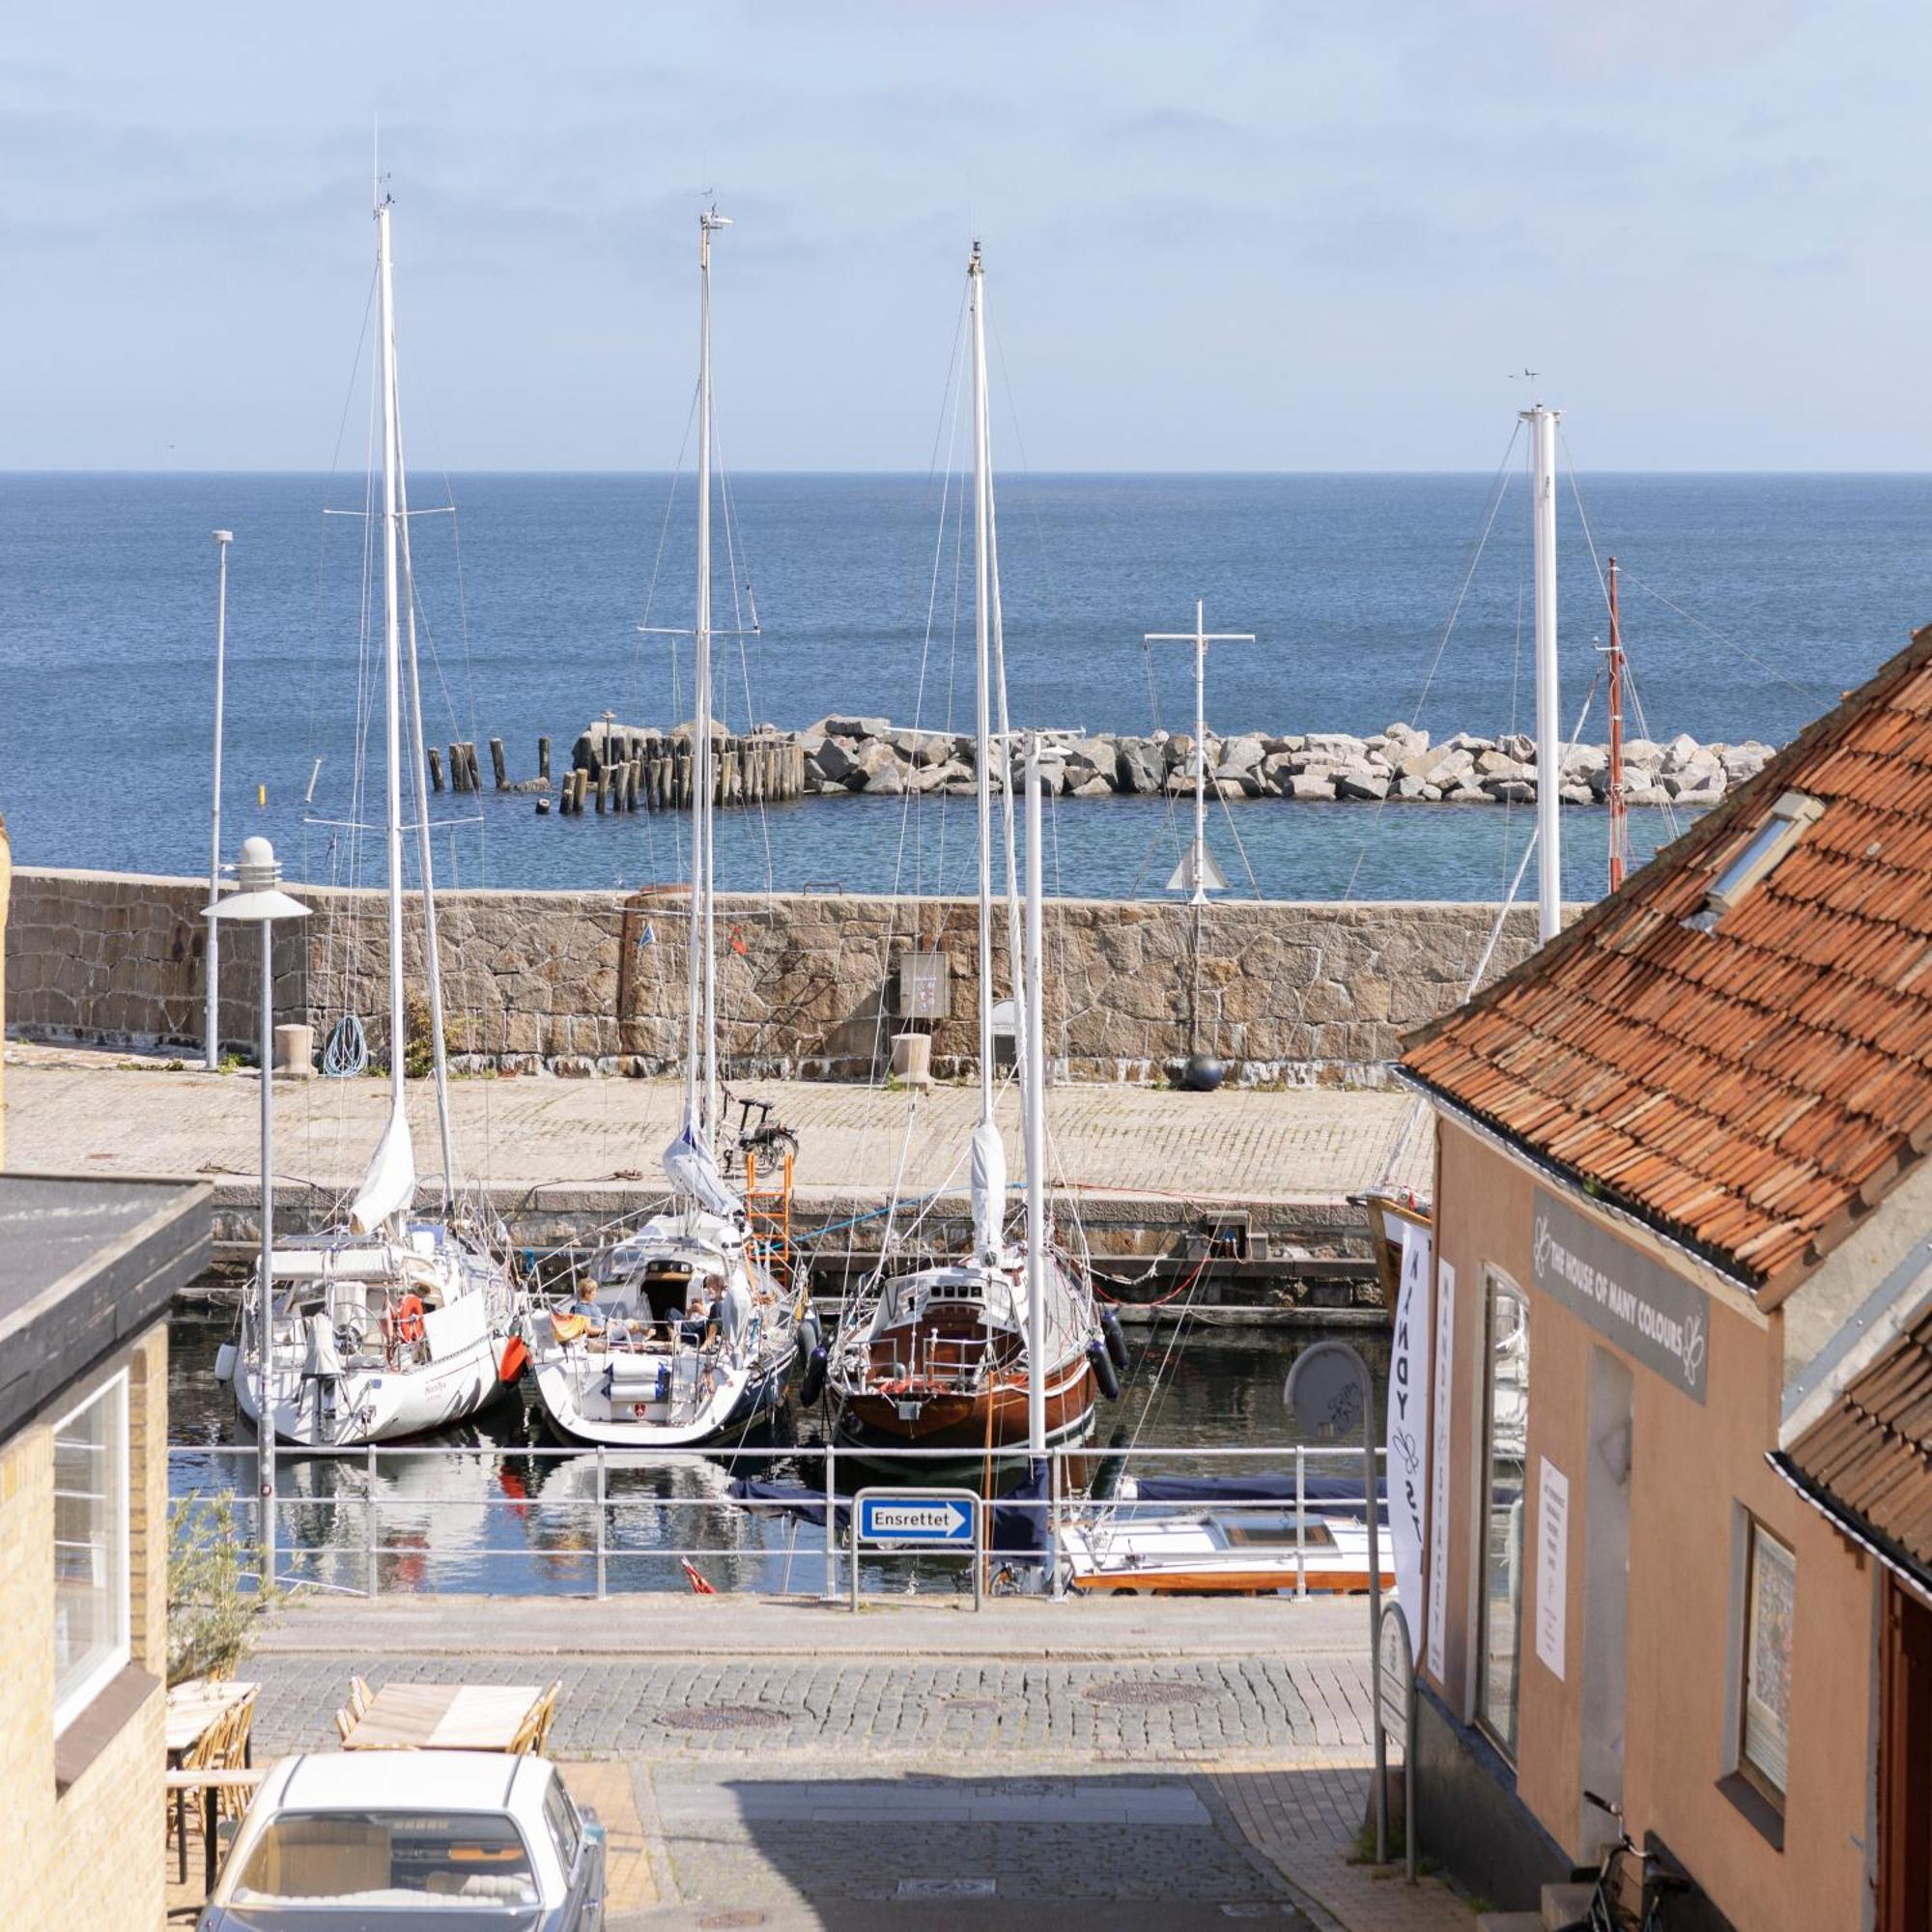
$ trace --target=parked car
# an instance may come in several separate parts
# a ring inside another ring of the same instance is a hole
[[[605,1919],[605,1833],[593,1814],[575,1805],[555,1766],[541,1757],[476,1752],[398,1750],[303,1754],[283,1759],[272,1768],[248,1809],[201,1919],[200,1932],[415,1932],[432,1925],[452,1932],[599,1932]]]

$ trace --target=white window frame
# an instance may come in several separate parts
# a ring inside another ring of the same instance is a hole
[[[129,1438],[129,1375],[124,1368],[72,1406],[52,1425],[51,1435],[56,1442],[61,1432],[84,1412],[104,1400],[112,1403],[115,1425],[107,1482],[114,1514],[115,1569],[106,1581],[115,1617],[114,1642],[87,1674],[56,1700],[53,1730],[58,1737],[131,1661],[131,1586],[130,1514],[128,1489]],[[55,1558],[54,1589],[58,1590],[58,1557],[50,1542],[49,1556]],[[53,1470],[58,1468],[56,1449]]]

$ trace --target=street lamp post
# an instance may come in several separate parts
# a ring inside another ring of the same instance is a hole
[[[1367,1529],[1375,1759],[1374,1804],[1377,1863],[1387,1862],[1386,1737],[1381,1715],[1379,1655],[1381,1609],[1378,1481],[1374,1434],[1374,1380],[1360,1353],[1346,1342],[1324,1341],[1303,1350],[1293,1364],[1284,1388],[1284,1398],[1306,1433],[1327,1440],[1346,1436],[1360,1423],[1365,1508]]]
[[[220,817],[222,776],[227,548],[233,540],[233,532],[218,528],[213,532],[218,557],[213,715],[213,781],[211,858],[211,907],[206,946],[205,1055],[208,1070],[217,1070],[219,1062],[218,1024],[218,929],[213,904],[220,895]]]
[[[274,1432],[271,1392],[272,1321],[273,1120],[272,1114],[273,1029],[272,928],[276,921],[307,918],[309,908],[279,890],[280,868],[268,838],[256,835],[244,840],[236,872],[239,891],[208,907],[211,920],[258,924],[260,932],[260,1134],[261,1198],[256,1322],[258,1380],[258,1498],[262,1585],[266,1589],[273,1583],[275,1555],[274,1496]]]

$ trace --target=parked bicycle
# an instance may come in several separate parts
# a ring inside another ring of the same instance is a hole
[[[741,1172],[746,1154],[755,1154],[760,1168],[781,1164],[785,1156],[796,1156],[800,1143],[795,1131],[771,1119],[774,1102],[735,1095],[724,1089],[725,1107],[737,1106],[740,1118],[734,1144],[727,1142],[721,1151],[721,1169],[729,1178],[736,1162]],[[752,1123],[754,1113],[757,1118],[755,1126]]]
[[[1670,1921],[1665,1910],[1666,1898],[1689,1895],[1694,1889],[1690,1879],[1657,1853],[1643,1851],[1630,1837],[1620,1805],[1586,1789],[1583,1798],[1617,1821],[1618,1832],[1596,1867],[1580,1867],[1572,1872],[1573,1882],[1591,1882],[1593,1887],[1586,1915],[1562,1927],[1561,1932],[1664,1932]],[[1627,1902],[1634,1884],[1635,1893],[1634,1906]]]

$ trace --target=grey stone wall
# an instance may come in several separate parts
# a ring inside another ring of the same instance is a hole
[[[1495,909],[1483,904],[1223,901],[1205,910],[1197,963],[1192,910],[1180,904],[1053,899],[1046,909],[1048,1046],[1074,1079],[1158,1081],[1197,1043],[1228,1060],[1234,1079],[1298,1083],[1378,1077],[1404,1034],[1459,1002],[1489,935]],[[438,898],[450,1048],[460,1068],[571,1073],[668,1070],[679,1063],[684,1034],[687,917],[681,889],[636,894],[456,891]],[[721,899],[719,992],[723,1056],[728,1075],[867,1078],[887,1064],[899,1018],[895,991],[901,954],[943,954],[950,983],[950,1016],[932,1025],[934,1068],[942,1077],[970,1071],[977,1050],[976,946],[970,901],[794,895]],[[17,871],[7,936],[7,1023],[24,1034],[128,1043],[193,1043],[200,1040],[204,888],[194,881],[67,871]],[[320,1040],[342,1012],[361,1015],[376,1059],[384,1059],[385,933],[381,894],[300,889],[315,917],[277,941],[277,1017],[309,1019]],[[222,1035],[250,1045],[256,1032],[254,948],[231,943],[223,951]],[[1533,946],[1533,908],[1513,911],[1492,968],[1505,971]],[[405,958],[419,977],[422,955],[419,910],[409,909]],[[995,995],[1009,994],[1004,913],[995,941]]]

